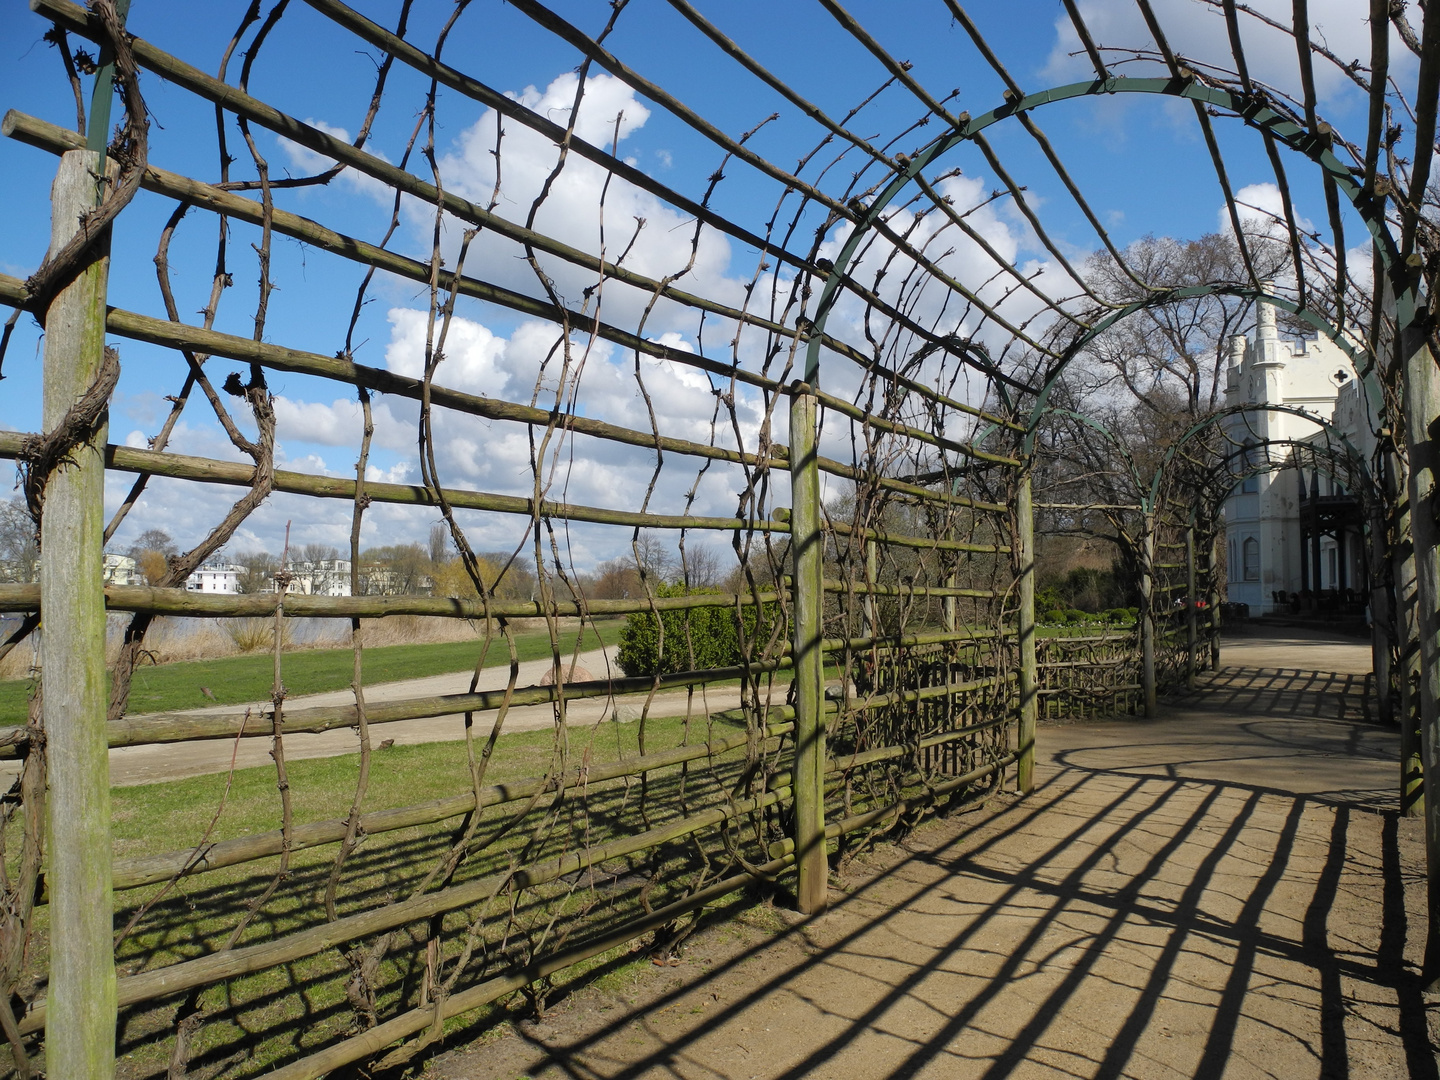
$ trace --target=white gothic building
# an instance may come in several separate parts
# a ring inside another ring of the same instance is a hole
[[[1322,425],[1291,413],[1258,411],[1232,414],[1224,421],[1233,448],[1256,444],[1253,464],[1288,459],[1297,467],[1258,473],[1239,482],[1224,502],[1229,601],[1249,604],[1251,615],[1318,605],[1361,604],[1366,585],[1358,499],[1322,466],[1281,446],[1262,451],[1260,445],[1286,440],[1322,442]],[[1270,404],[1300,408],[1338,427],[1367,459],[1374,445],[1359,382],[1349,357],[1327,337],[1281,340],[1273,306],[1260,302],[1254,339],[1234,335],[1228,340],[1225,406]],[[1235,471],[1244,471],[1247,455],[1242,448],[1235,460]]]

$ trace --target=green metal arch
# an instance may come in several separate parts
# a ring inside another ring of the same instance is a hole
[[[1413,317],[1416,297],[1411,280],[1397,280],[1400,268],[1399,249],[1372,197],[1366,194],[1348,167],[1335,156],[1327,141],[1307,131],[1301,124],[1258,101],[1192,78],[1115,78],[1068,84],[1031,94],[965,121],[959,129],[943,134],[920,151],[883,187],[845,242],[825,280],[817,306],[813,330],[807,343],[804,381],[813,387],[819,383],[822,330],[836,301],[843,276],[867,232],[898,194],[939,156],[1001,120],[1057,102],[1107,94],[1142,93],[1195,100],[1235,112],[1248,126],[1268,132],[1287,146],[1311,159],[1335,181],[1365,222],[1393,284],[1399,322],[1406,323]],[[1263,298],[1306,320],[1355,357],[1340,332],[1318,317],[1281,298],[1228,284],[1169,290],[1123,308],[1106,318],[1072,345],[1069,355],[1120,319],[1152,305],[1190,297],[1226,292]],[[1027,454],[1033,449],[1033,431],[1051,387],[1068,360],[1051,370],[1034,406],[1024,448]],[[1367,398],[1373,388],[1367,383]],[[1358,370],[1369,372],[1369,364]]]
[[[1128,304],[1100,320],[1072,343],[1064,358],[1048,373],[1038,395],[1024,444],[1024,453],[1032,453],[1036,421],[1045,408],[1045,402],[1064,368],[1083,347],[1117,323],[1142,310],[1178,300],[1211,295],[1234,295],[1267,302],[1291,313],[1309,324],[1340,348],[1350,360],[1365,390],[1367,401],[1376,416],[1383,407],[1383,395],[1373,364],[1368,363],[1368,354],[1359,350],[1334,326],[1308,309],[1303,309],[1288,299],[1237,283],[1213,283],[1161,291],[1145,299]]]
[[[1128,469],[1135,484],[1141,512],[1152,513],[1158,502],[1160,486],[1167,469],[1183,446],[1209,428],[1217,426],[1228,417],[1257,412],[1269,412],[1296,416],[1317,425],[1343,447],[1347,458],[1354,463],[1372,495],[1377,491],[1365,458],[1344,433],[1331,422],[1296,406],[1272,404],[1249,404],[1227,407],[1192,425],[1166,450],[1147,487],[1127,454],[1123,454]],[[1122,449],[1117,436],[1107,427],[1094,419],[1067,409],[1052,408],[1044,410],[1044,415],[1065,416],[1088,426]],[[1266,441],[1265,445],[1310,446],[1305,440],[1292,438]],[[1227,461],[1232,455],[1226,455],[1220,460]]]
[[[1253,477],[1283,471],[1288,468],[1299,467],[1289,462],[1276,460],[1272,458],[1261,464],[1235,472],[1224,472],[1225,477],[1239,481]],[[1308,445],[1292,439],[1267,440],[1238,449],[1225,455],[1216,463],[1221,469],[1228,463],[1250,451],[1257,449],[1290,448],[1302,447]],[[1318,460],[1329,459],[1332,463],[1340,459],[1351,460],[1348,455],[1342,455],[1332,452],[1323,453],[1317,452],[1314,457]],[[1369,486],[1368,472],[1363,478],[1363,485]]]
[[[1099,433],[1119,449],[1134,483],[1137,494],[1144,501],[1145,483],[1141,478],[1130,455],[1118,438],[1108,427],[1098,421],[1069,409],[1052,408],[1045,410],[1044,415],[1055,416],[1064,416],[1087,426]]]
[[[1232,406],[1213,414],[1191,426],[1166,452],[1152,479],[1146,505],[1152,511],[1158,500],[1160,486],[1165,472],[1185,443],[1229,417],[1254,412],[1267,412],[1297,416],[1317,425],[1324,431],[1337,440],[1357,467],[1371,493],[1375,491],[1373,479],[1363,455],[1333,423],[1296,406],[1272,404]],[[1309,445],[1299,438],[1267,441],[1267,445],[1281,445],[1287,443],[1297,446]]]

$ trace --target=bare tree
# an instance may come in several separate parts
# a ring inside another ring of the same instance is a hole
[[[158,585],[166,575],[170,559],[178,554],[179,549],[169,534],[160,529],[152,528],[144,531],[129,548],[127,554],[135,560],[137,571],[146,584]]]
[[[720,554],[715,546],[694,543],[685,545],[680,575],[689,588],[710,588],[719,585],[726,578],[726,572],[722,568]]]
[[[422,593],[428,585],[431,565],[427,549],[419,544],[413,543],[379,547],[362,551],[362,592],[369,595],[400,595]]]
[[[263,592],[270,589],[274,574],[279,568],[279,559],[268,551],[257,551],[239,552],[234,558],[235,564],[243,568],[236,585],[241,593],[248,594]]]
[[[1176,395],[1183,397],[1189,414],[1198,418],[1221,405],[1224,391],[1224,348],[1227,337],[1242,332],[1254,306],[1248,298],[1221,293],[1157,302],[1112,326],[1087,345],[1070,367],[1067,381],[1080,397],[1107,397],[1112,404],[1157,402],[1157,411],[1170,411]],[[1237,243],[1231,234],[1212,233],[1191,242],[1149,235],[1131,244],[1124,253],[1131,270],[1153,288],[1166,289],[1220,283],[1242,283],[1249,280]],[[1098,295],[1115,304],[1133,303],[1150,297],[1106,252],[1093,255],[1085,265],[1087,281]],[[1289,261],[1287,247],[1264,236],[1247,236],[1246,240],[1261,276],[1278,277],[1286,272]]]
[[[38,565],[39,553],[36,527],[22,499],[16,498],[0,504],[0,581],[28,583],[38,580]]]
[[[525,557],[502,551],[477,553],[477,557],[499,568],[499,576],[494,583],[494,591],[497,598],[509,600],[522,600],[533,599],[537,583],[533,562]]]
[[[309,543],[302,546],[293,553],[292,561],[298,564],[305,564],[314,565],[322,562],[338,560],[341,555],[335,546],[316,543]]]
[[[627,557],[620,557],[599,564],[587,583],[586,594],[595,599],[626,599],[644,596],[644,590],[634,559]]]
[[[677,562],[675,552],[655,534],[650,532],[642,532],[635,542],[634,548],[639,567],[653,583],[668,581],[675,573]]]
[[[178,548],[171,536],[162,529],[151,528],[141,533],[131,545],[127,553],[138,559],[140,554],[147,551],[155,551],[168,558],[178,553]]]
[[[450,535],[446,525],[437,522],[431,526],[428,539],[429,557],[432,564],[438,567],[448,561],[450,550]]]

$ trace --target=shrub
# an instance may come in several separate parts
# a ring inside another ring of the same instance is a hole
[[[738,622],[734,610],[728,606],[661,611],[658,623],[651,612],[631,613],[621,633],[617,658],[618,665],[627,676],[652,676],[690,670],[731,666],[741,663]],[[721,593],[717,588],[694,588],[689,590],[678,584],[658,586],[656,596],[665,597]],[[756,623],[752,608],[747,608],[744,615],[747,640],[755,641]],[[777,605],[765,605],[766,624],[779,615]],[[760,626],[760,634],[768,633],[768,626]],[[663,646],[660,639],[661,627],[663,631]]]
[[[246,653],[272,649],[274,644],[274,618],[255,617],[253,618],[234,618],[223,620],[222,625],[226,633],[241,652]],[[288,620],[283,620],[281,626],[282,637],[281,644],[283,649],[291,644],[291,626]]]
[[[1123,608],[1113,608],[1104,613],[1104,618],[1109,622],[1119,624],[1129,623],[1134,621],[1134,617],[1129,609]]]
[[[1066,620],[1065,612],[1057,608],[1045,611],[1040,618],[1041,622],[1049,624],[1064,624]]]
[[[1087,613],[1081,610],[1072,608],[1065,611],[1064,614],[1065,621],[1070,624],[1083,624],[1087,622],[1089,617]]]

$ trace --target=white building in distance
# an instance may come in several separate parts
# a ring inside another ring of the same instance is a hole
[[[1257,446],[1252,461],[1244,451],[1235,459],[1235,471],[1268,461],[1289,460],[1296,467],[1249,476],[1236,485],[1224,503],[1229,600],[1249,605],[1252,616],[1279,610],[1363,608],[1366,585],[1360,501],[1323,465],[1278,445],[1262,451],[1260,445],[1288,440],[1322,443],[1325,439],[1321,424],[1290,413],[1260,411],[1232,414],[1223,421],[1233,447]],[[1303,409],[1340,429],[1367,459],[1375,444],[1358,380],[1349,356],[1327,337],[1280,341],[1273,305],[1257,304],[1257,326],[1253,342],[1240,335],[1229,338],[1225,406],[1280,405]]]
[[[103,584],[108,585],[116,585],[127,586],[141,583],[136,561],[132,556],[108,552],[103,555],[102,570]]]
[[[239,583],[240,577],[244,572],[244,567],[223,563],[213,563],[201,567],[190,574],[186,581],[185,588],[190,591],[236,595],[240,592]]]
[[[287,591],[307,595],[330,596],[351,596],[351,561],[343,559],[328,559],[319,561],[298,563],[289,568],[292,578]]]

